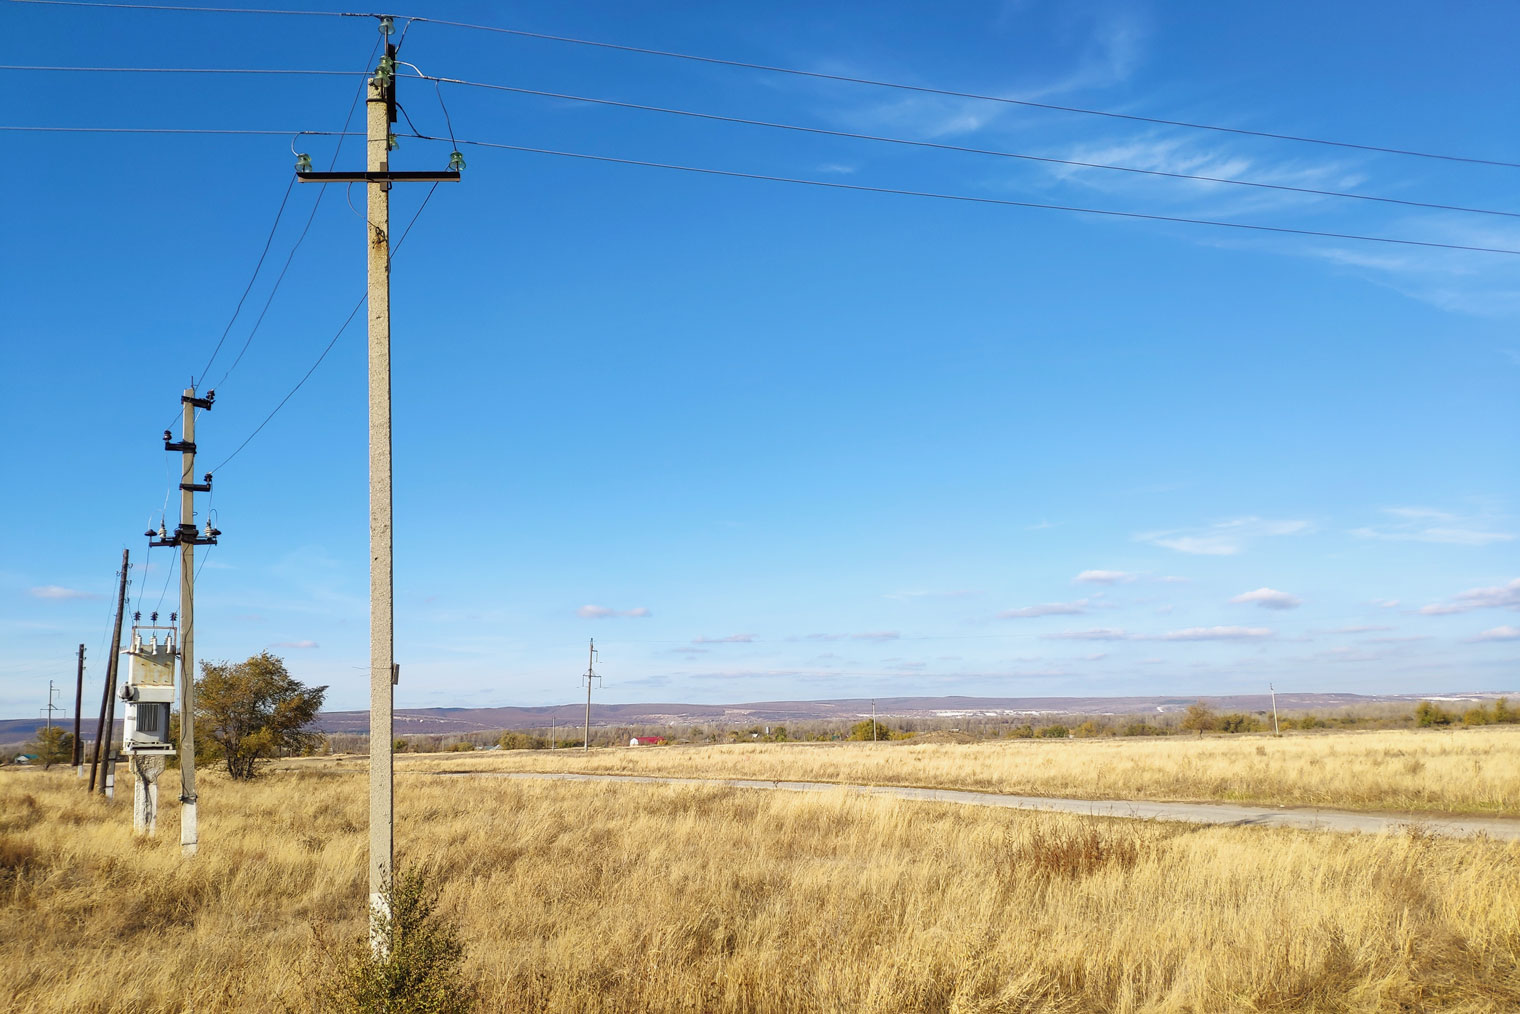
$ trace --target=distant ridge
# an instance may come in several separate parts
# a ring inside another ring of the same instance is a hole
[[[1219,711],[1259,712],[1271,710],[1271,698],[1268,694],[1215,696],[1183,695],[1112,697],[884,697],[874,699],[878,718],[1030,717],[1048,715],[1132,715],[1176,712],[1201,699]],[[805,721],[856,720],[871,715],[870,697],[812,701],[775,701],[711,705],[677,703],[593,704],[593,726],[718,724],[723,725],[780,724]],[[394,717],[396,734],[451,734],[580,725],[584,717],[583,703],[530,707],[396,709]],[[1481,701],[1504,695],[1502,691],[1477,691],[1418,694],[1278,693],[1277,708],[1282,712],[1330,709],[1351,706],[1421,701]],[[368,733],[368,712],[360,710],[325,712],[318,716],[316,727],[330,733]],[[30,740],[44,723],[41,719],[0,720],[0,746]]]

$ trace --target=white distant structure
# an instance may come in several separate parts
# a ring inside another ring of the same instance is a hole
[[[123,749],[134,775],[134,831],[151,835],[155,832],[159,777],[165,769],[166,758],[176,753],[169,735],[170,714],[175,696],[174,678],[177,654],[173,628],[146,628],[153,631],[148,642],[142,640],[143,629],[134,626],[131,647],[125,652],[127,680],[120,693],[126,704],[123,732]],[[158,640],[158,629],[165,629],[164,642]]]

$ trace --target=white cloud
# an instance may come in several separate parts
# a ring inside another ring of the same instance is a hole
[[[644,606],[622,611],[599,605],[588,604],[580,607],[575,611],[578,617],[589,619],[616,618],[616,617],[645,618],[651,615],[650,611]]]
[[[755,640],[753,634],[741,633],[712,638],[706,637],[699,637],[694,639],[692,644],[696,645],[709,644],[738,643],[751,643]]]
[[[1073,579],[1074,583],[1092,583],[1108,585],[1133,582],[1138,575],[1129,572],[1113,570],[1091,570],[1083,570]]]
[[[28,593],[31,597],[49,600],[92,600],[102,598],[98,594],[56,585],[48,585],[30,588]]]
[[[1159,531],[1139,534],[1135,539],[1187,554],[1221,556],[1236,555],[1261,538],[1302,534],[1312,531],[1312,525],[1306,520],[1273,520],[1248,516],[1215,523],[1204,528]]]
[[[1064,632],[1042,635],[1046,639],[1063,640],[1124,641],[1204,641],[1221,640],[1225,641],[1256,640],[1274,637],[1275,633],[1271,628],[1228,626],[1213,626],[1188,628],[1157,634],[1132,633],[1118,628],[1102,628]]]
[[[1253,640],[1272,637],[1275,632],[1269,628],[1228,626],[1212,626],[1189,628],[1170,632],[1160,635],[1158,639],[1170,641],[1239,640]]]
[[[839,163],[826,163],[818,167],[818,172],[829,174],[835,174],[846,175],[853,174],[858,171],[855,166]]]
[[[294,649],[315,649],[319,647],[318,641],[308,640],[302,640],[283,642],[276,642],[272,646],[277,648]]]
[[[1378,607],[1388,609],[1397,608],[1400,604],[1400,599],[1379,599],[1372,600],[1372,604]]]
[[[1479,609],[1500,608],[1520,611],[1520,577],[1502,586],[1474,588],[1460,593],[1443,603],[1433,603],[1420,608],[1419,613],[1426,615],[1445,615],[1468,612]]]
[[[1240,594],[1228,600],[1234,604],[1252,604],[1262,608],[1277,610],[1284,610],[1296,608],[1302,604],[1302,600],[1294,595],[1264,587],[1256,590]]]
[[[884,641],[897,640],[900,636],[897,631],[874,631],[851,634],[850,638],[856,640],[875,641],[879,642]]]
[[[1482,632],[1474,637],[1474,641],[1501,641],[1520,640],[1520,629],[1512,625],[1503,625]]]
[[[1005,610],[997,614],[1001,619],[1034,618],[1055,615],[1080,615],[1086,613],[1089,600],[1083,599],[1075,602],[1053,602]]]
[[[1110,628],[1099,628],[1095,629],[1062,632],[1042,635],[1045,639],[1062,640],[1120,641],[1135,639],[1133,635],[1122,629]]]
[[[1448,511],[1422,506],[1383,507],[1380,512],[1388,518],[1384,523],[1354,528],[1351,533],[1356,537],[1377,540],[1471,546],[1482,546],[1500,542],[1513,541],[1515,534],[1497,530],[1493,526],[1493,518],[1486,516],[1463,516]]]

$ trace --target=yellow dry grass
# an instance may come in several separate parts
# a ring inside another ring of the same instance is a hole
[[[1520,726],[1495,726],[1447,731],[1407,730],[1264,736],[1006,740],[968,744],[896,742],[889,743],[789,744],[750,743],[710,746],[531,751],[402,756],[397,763],[411,770],[561,771],[919,786],[1082,798],[1252,802],[1265,804],[1411,812],[1520,815]]]
[[[441,910],[469,941],[466,975],[480,987],[484,1010],[514,1012],[1034,1012],[1426,1011],[1515,1012],[1520,1001],[1520,844],[1409,835],[1368,836],[1111,821],[882,799],[845,792],[803,796],[717,787],[532,782],[411,775],[398,780],[398,840],[403,861],[429,865],[443,891]],[[311,1010],[317,936],[358,939],[365,896],[364,775],[328,764],[302,764],[243,785],[208,772],[201,787],[201,855],[187,863],[178,855],[176,803],[168,803],[156,841],[133,840],[127,802],[89,800],[68,772],[0,772],[0,1009],[10,1013]]]

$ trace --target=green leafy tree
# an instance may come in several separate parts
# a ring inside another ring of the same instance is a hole
[[[1052,725],[1041,727],[1038,731],[1039,736],[1045,738],[1067,738],[1070,733],[1070,729],[1066,726],[1062,724],[1052,724]]]
[[[867,719],[857,723],[851,727],[849,739],[853,741],[886,741],[893,738],[893,731],[882,723]]]
[[[1415,717],[1416,725],[1420,727],[1437,727],[1450,725],[1453,716],[1438,706],[1428,701],[1421,701],[1415,709]]]
[[[1520,713],[1510,707],[1507,698],[1501,697],[1494,702],[1493,709],[1493,722],[1497,724],[1515,723],[1520,720]]]
[[[1203,732],[1217,728],[1218,718],[1214,711],[1206,704],[1200,701],[1191,705],[1186,709],[1181,724],[1182,729],[1188,731],[1196,731],[1201,738]]]
[[[215,743],[233,779],[247,780],[255,776],[259,763],[276,756],[300,752],[320,742],[321,734],[308,729],[323,704],[327,687],[308,687],[291,677],[281,659],[264,651],[238,664],[203,662],[201,676],[196,682],[196,718],[198,731]]]
[[[32,745],[32,749],[46,768],[55,763],[65,763],[72,760],[74,737],[60,726],[55,725],[39,730],[35,741]]]

